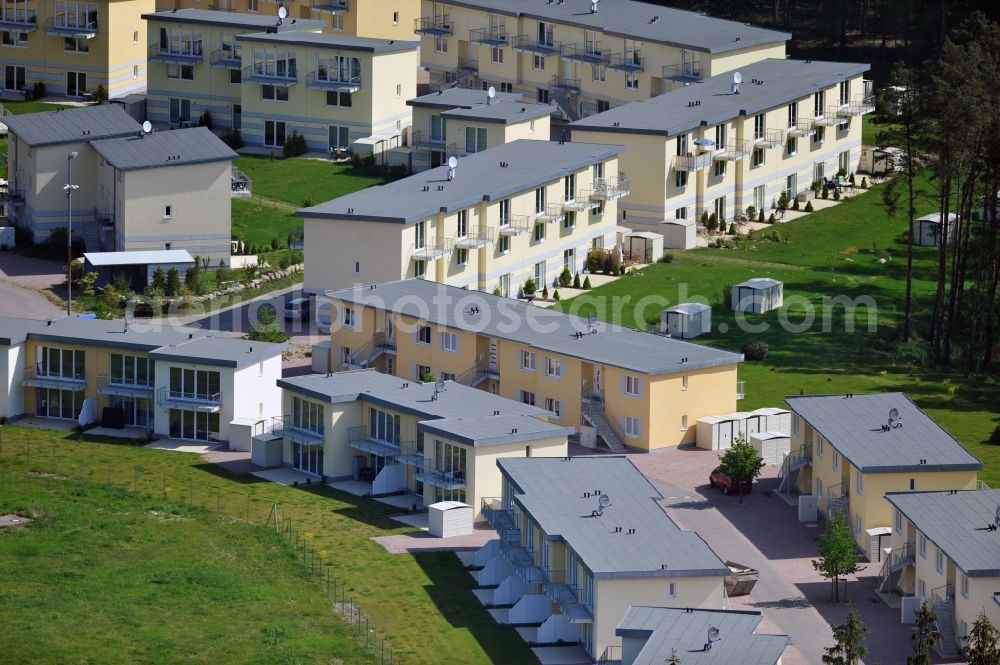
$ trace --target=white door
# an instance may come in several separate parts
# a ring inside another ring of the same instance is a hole
[[[756,417],[747,418],[746,423],[746,436],[748,440],[750,435],[758,433],[760,430],[760,416],[754,416]]]
[[[599,396],[603,396],[601,381],[601,368],[597,366],[594,366],[593,371],[593,387],[594,385],[593,394]]]
[[[718,437],[719,445],[719,449],[727,449],[731,447],[733,439],[733,434],[735,423],[732,421],[726,421],[718,424],[719,433]]]
[[[498,373],[498,343],[496,338],[491,338],[489,344],[489,371],[492,373]]]

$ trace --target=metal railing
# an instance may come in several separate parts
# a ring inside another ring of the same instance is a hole
[[[483,497],[481,500],[481,511],[485,520],[497,531],[516,529],[516,520],[512,511],[504,506],[502,497]]]
[[[329,69],[322,69],[307,73],[305,80],[306,87],[334,91],[348,91],[353,92],[359,90],[362,86],[362,78],[360,74],[353,75],[340,73],[339,70],[331,68]]]
[[[348,428],[347,433],[347,442],[349,447],[383,457],[397,457],[400,453],[403,446],[411,446],[414,442],[398,442],[386,441],[369,435],[367,426],[357,426]]]
[[[411,145],[416,148],[424,148],[443,149],[450,145],[453,149],[456,144],[447,144],[444,136],[436,137],[429,131],[417,130],[412,133],[411,138]]]
[[[466,487],[466,470],[449,471],[438,469],[423,468],[425,469],[416,475],[414,479],[420,482],[447,490],[460,489]]]
[[[25,369],[23,383],[29,386],[63,388],[78,390],[82,389],[86,383],[86,376],[84,372],[70,372],[54,371],[42,366]]]
[[[549,85],[550,89],[556,89],[565,90],[571,92],[579,92],[580,90],[581,80],[577,78],[571,78],[555,75],[550,80]]]
[[[680,81],[694,81],[702,79],[704,73],[700,61],[690,61],[692,62],[669,65],[662,66],[662,78]]]
[[[631,73],[644,71],[644,60],[638,50],[624,51],[626,52],[612,54],[609,58],[607,66],[611,69],[628,73]]]
[[[96,20],[89,20],[81,15],[61,14],[47,19],[45,23],[45,28],[47,33],[63,36],[69,36],[91,38],[97,35],[98,31],[98,22]]]
[[[601,656],[597,659],[597,665],[621,665],[622,661],[622,647],[615,645],[608,645]]]
[[[932,607],[944,605],[945,606],[951,606],[954,602],[954,586],[951,584],[946,584],[932,589],[929,593]]]
[[[706,152],[699,152],[685,155],[675,155],[673,165],[674,169],[680,171],[698,171],[710,167],[713,162],[713,158],[712,153]]]
[[[411,247],[411,258],[414,260],[435,260],[440,258],[444,258],[452,254],[454,247],[454,240],[450,238],[434,238],[419,245],[415,243]]]
[[[754,145],[752,141],[746,140],[731,140],[723,147],[717,150],[712,154],[713,160],[726,161],[738,161],[744,159],[749,156],[753,149]]]
[[[254,63],[244,68],[242,81],[245,82],[267,85],[280,84],[290,85],[297,82],[297,67],[292,60],[286,67],[278,68],[275,63],[261,62]]]
[[[242,68],[242,64],[239,45],[228,48],[223,48],[212,51],[210,63],[212,67],[238,70]]]
[[[467,232],[466,235],[456,238],[454,247],[466,249],[472,249],[487,246],[494,242],[494,230],[489,228],[484,229],[474,229]]]
[[[851,115],[858,116],[875,112],[875,97],[871,95],[856,96],[847,107],[847,108]]]
[[[602,48],[599,44],[585,44],[581,46],[574,44],[567,44],[562,46],[561,55],[564,59],[593,65],[606,64],[609,62],[609,55],[608,51]]]
[[[455,86],[459,85],[467,79],[478,75],[478,61],[475,59],[460,59],[458,65],[444,74],[444,83],[448,86]]]
[[[630,193],[630,183],[628,179],[620,176],[619,177],[603,178],[597,178],[593,180],[593,187],[591,191],[593,197],[604,200],[615,199],[626,196]]]
[[[779,130],[766,129],[763,131],[754,133],[753,141],[756,146],[765,146],[771,148],[775,148],[783,146],[784,142],[784,130]]]
[[[201,41],[198,41],[186,44],[163,46],[159,44],[150,45],[147,50],[147,56],[149,60],[169,63],[190,64],[197,64],[202,62],[204,54],[203,49],[203,45]]]
[[[37,14],[36,10],[12,6],[7,6],[0,15],[0,29],[14,29],[20,32],[33,32],[37,27]]]
[[[828,518],[833,517],[836,512],[843,512],[849,515],[849,497],[848,492],[849,488],[846,482],[841,482],[828,487],[826,491],[827,507]]]
[[[564,210],[583,212],[597,208],[601,206],[601,198],[594,195],[594,190],[590,189],[579,189],[576,193],[573,199],[563,203]]]
[[[815,130],[812,120],[800,120],[790,124],[787,130],[787,135],[791,137],[805,137],[815,135]]]
[[[450,14],[444,14],[439,16],[422,17],[414,19],[414,32],[418,34],[423,34],[433,36],[440,36],[452,34],[452,24]]]
[[[171,389],[167,386],[163,386],[158,391],[157,396],[157,400],[160,405],[173,405],[181,407],[216,409],[221,408],[222,397],[221,393],[208,393],[180,391]]]
[[[509,37],[508,32],[505,27],[494,26],[489,28],[484,28],[470,29],[469,34],[469,41],[473,43],[499,47],[507,45]]]
[[[830,105],[825,108],[822,116],[816,117],[813,121],[814,125],[819,126],[833,126],[845,124],[849,123],[849,118],[841,115],[841,107],[834,105]]]
[[[534,222],[529,215],[512,214],[500,219],[500,225],[498,230],[500,235],[519,235],[530,231]]]
[[[274,416],[271,420],[270,433],[275,436],[286,438],[293,442],[305,445],[314,445],[323,443],[325,439],[325,429],[322,424],[316,429],[295,424],[293,415],[284,415],[282,416]]]
[[[400,446],[400,453],[397,457],[398,462],[420,469],[425,468],[425,458],[424,453],[411,444],[406,446]]]
[[[527,35],[519,35],[510,39],[510,45],[515,50],[546,56],[559,54],[562,49],[562,42],[556,41],[551,39],[539,40],[537,36]]]
[[[537,552],[522,545],[518,542],[500,539],[500,551],[525,583],[532,584],[542,583],[544,576],[540,565],[536,563],[537,559]]]
[[[546,204],[543,210],[535,214],[536,221],[558,222],[563,220],[565,217],[562,204]]]
[[[144,381],[129,379],[123,376],[112,376],[108,374],[98,374],[98,391],[104,393],[108,392],[119,394],[131,394],[151,396],[155,387],[155,383],[153,377],[149,377]]]

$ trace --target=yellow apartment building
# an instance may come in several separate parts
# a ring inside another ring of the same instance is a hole
[[[411,111],[405,102],[416,95],[416,76],[419,42],[366,38],[335,34],[322,34],[298,30],[289,32],[244,34],[237,37],[243,69],[242,82],[241,132],[247,145],[280,149],[293,131],[303,135],[310,151],[327,153],[348,148],[357,154],[382,153],[400,144],[411,123]]]
[[[415,22],[420,13],[420,0],[276,0],[156,0],[156,10],[160,12],[185,9],[212,10],[226,12],[254,14],[272,17],[276,16],[279,5],[286,8],[290,19],[318,20],[323,22],[323,32],[333,32],[351,36],[404,40],[413,38]]]
[[[847,514],[855,541],[870,561],[878,560],[883,538],[892,523],[892,508],[885,496],[893,492],[931,491],[975,489],[982,463],[903,393],[788,396],[785,401],[792,413],[791,452],[782,468],[781,489],[813,496],[820,512],[827,516],[838,513]]]
[[[120,321],[61,317],[50,321],[0,317],[0,416],[11,421],[24,416],[75,421],[82,425],[106,421],[105,409],[112,409],[119,424],[170,438],[210,442],[229,441],[235,424],[246,418],[253,422],[266,421],[280,413],[280,392],[275,383],[281,374],[281,355],[288,344],[261,343],[231,338],[224,332],[164,325],[155,322],[127,325]]]
[[[330,291],[324,296],[331,301],[331,366],[348,368],[370,366],[406,379],[418,380],[428,374],[449,379],[553,412],[552,422],[579,430],[584,444],[595,446],[598,438],[617,452],[628,446],[642,451],[694,442],[698,417],[735,409],[738,398],[737,367],[742,355],[533,306],[522,301],[417,279]]]
[[[198,122],[206,111],[210,114],[212,129],[241,128],[242,102],[242,74],[245,66],[240,56],[241,46],[236,40],[237,35],[262,32],[269,28],[276,28],[279,34],[290,31],[320,31],[325,25],[322,21],[302,19],[296,21],[284,20],[279,27],[273,13],[240,13],[191,8],[144,14],[148,49],[147,118],[157,126],[177,127]]]
[[[396,149],[401,152],[399,162],[407,164],[414,172],[445,165],[451,156],[461,157],[483,151],[487,148],[522,139],[549,140],[551,107],[544,105],[522,102],[516,93],[497,93],[491,98],[488,92],[461,88],[449,88],[410,100],[406,103],[413,109],[413,125],[408,147]]]
[[[551,458],[503,458],[496,460],[503,478],[501,495],[483,500],[483,512],[499,536],[462,560],[478,568],[476,596],[488,606],[501,623],[538,625],[518,631],[529,644],[579,644],[584,659],[608,658],[622,645],[615,631],[630,606],[647,605],[686,608],[721,609],[725,601],[724,580],[730,571],[697,533],[680,529],[656,502],[663,498],[626,457],[614,456]]]
[[[511,457],[564,457],[567,453],[567,436],[574,430],[547,422],[552,414],[540,408],[510,400],[449,381],[425,383],[400,379],[370,369],[281,379],[277,382],[283,391],[283,416],[276,418],[270,433],[259,438],[283,440],[283,465],[330,482],[335,487],[367,495],[407,495],[404,504],[422,507],[441,501],[459,501],[474,506],[478,518],[483,497],[497,495],[502,487],[496,460]]]
[[[943,638],[937,649],[940,655],[954,657],[967,645],[970,629],[979,615],[984,612],[995,627],[1000,622],[1000,490],[893,493],[885,495],[894,510],[891,540],[879,577],[879,591],[887,595],[901,594],[905,607],[915,610],[926,600],[938,616],[937,627]]]
[[[99,2],[82,0],[4,0],[0,5],[0,63],[3,67],[3,91],[10,92],[31,88],[38,82],[45,83],[46,95],[88,98],[101,84],[112,98],[144,90],[146,83],[146,57],[145,30],[139,15],[154,8],[154,0],[104,0]]]
[[[421,63],[430,70],[433,83],[477,88],[492,85],[502,92],[519,92],[542,103],[555,104],[562,118],[572,120],[620,105],[649,98],[678,87],[744,66],[764,58],[783,58],[789,34],[634,0],[606,0],[593,4],[588,0],[547,1],[543,0],[450,0],[442,2],[424,0],[416,32],[422,37]]]
[[[874,110],[871,82],[863,79],[868,65],[830,62],[765,59],[740,67],[742,83],[734,85],[734,72],[718,75],[640,103],[629,104],[571,123],[573,140],[625,145],[619,167],[630,181],[630,193],[618,204],[622,224],[633,229],[661,232],[668,248],[694,248],[697,221],[704,212],[727,221],[744,214],[750,205],[769,214],[785,191],[791,198],[810,189],[811,182],[834,178],[839,169],[853,174],[861,158],[862,116]]]
[[[532,276],[538,285],[553,284],[564,267],[574,274],[583,270],[589,249],[615,246],[617,239],[617,198],[627,191],[627,182],[618,177],[619,146],[519,140],[462,158],[452,173],[447,164],[382,186],[369,188],[297,212],[304,218],[305,248],[305,289],[316,293],[360,283],[383,282],[415,277],[514,297],[525,280]]]

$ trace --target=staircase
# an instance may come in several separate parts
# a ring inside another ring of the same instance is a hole
[[[598,436],[612,452],[619,453],[628,452],[619,437],[605,417],[603,399],[597,395],[588,395],[584,394],[581,401],[583,419],[591,424],[595,429]]]
[[[549,95],[550,102],[556,106],[564,121],[571,122],[581,119],[582,117],[578,100],[578,93],[569,88],[561,86],[550,86]]]
[[[442,79],[436,86],[438,90],[459,87],[470,87],[470,85],[478,75],[478,62],[473,59],[460,60],[456,67],[444,73]]]
[[[84,222],[82,225],[81,236],[84,242],[85,247],[87,252],[98,252],[103,251],[101,240],[101,233],[100,224],[96,223],[90,223]]]
[[[798,476],[801,469],[811,464],[811,457],[805,446],[791,452],[784,458],[780,474],[780,483],[777,492],[789,494],[797,485]]]
[[[338,368],[338,370],[348,370],[363,369],[368,367],[380,356],[386,351],[385,334],[382,332],[376,332],[371,339],[362,346],[354,350],[350,355]]]
[[[950,584],[931,591],[931,607],[937,618],[935,626],[941,634],[942,638],[935,647],[935,651],[941,656],[947,658],[952,658],[960,655],[955,635],[953,614],[954,602],[953,588]]]
[[[827,493],[827,518],[828,520],[841,513],[849,516],[849,496],[846,494],[847,486],[842,482],[828,488]]]
[[[486,361],[481,359],[473,366],[455,378],[455,382],[467,386],[474,387],[478,385],[483,381],[490,377],[490,373]]]
[[[894,593],[900,574],[906,566],[911,565],[915,562],[913,541],[909,541],[901,547],[891,551],[887,554],[878,578],[877,592],[889,594]]]

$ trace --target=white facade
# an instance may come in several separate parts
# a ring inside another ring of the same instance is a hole
[[[11,419],[23,413],[24,409],[21,381],[24,374],[24,346],[20,344],[4,348],[0,347],[0,397],[0,418]]]

